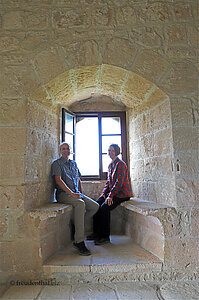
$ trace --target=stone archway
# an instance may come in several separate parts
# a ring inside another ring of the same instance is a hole
[[[62,107],[68,108],[81,107],[81,103],[85,103],[88,110],[95,104],[95,109],[102,98],[111,102],[109,109],[114,109],[120,106],[126,111],[127,119],[127,133],[129,153],[129,167],[133,192],[135,197],[156,202],[169,204],[175,207],[175,179],[172,167],[173,155],[172,127],[171,120],[170,101],[167,95],[153,83],[134,73],[121,68],[110,65],[101,65],[97,66],[82,67],[70,70],[61,74],[46,84],[42,86],[32,94],[29,104],[29,112],[32,111],[34,118],[29,114],[30,118],[34,119],[41,119],[35,123],[37,128],[37,132],[43,136],[43,145],[40,158],[42,166],[49,171],[52,160],[58,156],[58,148],[60,132],[60,113]],[[47,172],[42,176],[40,183],[44,187],[35,193],[39,195],[40,203],[34,201],[34,206],[40,205],[50,201],[50,197],[49,182]],[[92,193],[97,194],[99,188],[101,189],[103,183],[86,182],[84,190],[90,197],[97,198]],[[158,242],[160,251],[159,257],[163,258],[163,254],[164,242],[162,229]],[[157,218],[153,219],[145,218],[145,223],[149,221],[152,227],[156,226]],[[120,219],[121,211],[117,211],[113,217],[112,222],[115,228],[115,219]],[[146,238],[145,234],[140,241],[144,242]],[[27,202],[27,208],[33,205]],[[119,227],[123,227],[120,223]]]
[[[131,182],[136,196],[159,202],[164,202],[175,205],[173,173],[171,167],[173,143],[170,116],[170,102],[168,96],[153,83],[133,73],[118,67],[107,65],[84,67],[70,70],[59,75],[54,79],[37,89],[29,98],[22,113],[26,114],[25,133],[26,137],[24,145],[25,153],[24,164],[21,169],[26,170],[23,174],[23,183],[18,190],[20,202],[17,214],[13,214],[20,239],[21,240],[5,246],[5,254],[8,248],[15,253],[16,244],[19,251],[15,255],[15,260],[19,262],[18,271],[24,271],[24,265],[29,270],[37,270],[41,267],[40,247],[38,241],[32,238],[35,232],[32,228],[38,231],[40,221],[37,217],[31,221],[34,223],[30,226],[29,213],[29,209],[38,207],[51,201],[52,189],[50,183],[50,169],[52,161],[58,157],[60,110],[61,106],[67,107],[93,95],[104,95],[110,97],[116,103],[121,103],[126,107],[127,117],[129,148]],[[21,263],[21,252],[28,243],[29,247],[26,257],[23,257],[23,263]],[[25,231],[19,231],[22,223]],[[50,236],[50,242],[54,240],[54,236]],[[35,260],[30,260],[30,254]],[[41,222],[46,222],[44,217]],[[166,187],[166,191],[162,188]],[[23,188],[23,196],[21,191]]]
[[[170,104],[168,96],[160,89],[156,85],[134,73],[121,68],[110,65],[99,65],[97,66],[81,67],[64,72],[46,84],[42,86],[33,93],[29,102],[28,117],[29,126],[32,130],[32,134],[27,135],[27,149],[32,144],[31,137],[35,140],[41,135],[43,143],[40,156],[40,166],[36,166],[38,175],[37,180],[40,180],[42,186],[49,186],[47,176],[51,162],[58,155],[57,150],[57,146],[59,142],[59,128],[60,106],[67,108],[84,99],[97,99],[97,95],[104,95],[112,99],[115,104],[123,104],[127,111],[127,115],[129,154],[129,165],[131,177],[131,181],[135,196],[149,200],[175,205],[175,181],[172,167],[173,151]],[[40,199],[39,205],[49,201],[49,189],[38,190],[37,184],[37,193]],[[33,165],[34,156],[31,163],[31,148],[27,158],[29,162],[28,166]],[[40,172],[41,168],[48,170],[45,172]],[[37,133],[33,131],[35,125]],[[33,206],[28,203],[27,207]]]
[[[59,75],[54,79],[49,82],[38,89],[32,94],[31,99],[32,99],[48,106],[59,104],[70,106],[72,103],[91,97],[92,94],[100,94],[110,96],[116,101],[121,102],[128,108],[134,109],[134,114],[137,114],[152,107],[158,103],[167,99],[168,101],[168,96],[160,89],[155,84],[132,72],[119,67],[104,64],[102,65],[81,67],[67,71]]]

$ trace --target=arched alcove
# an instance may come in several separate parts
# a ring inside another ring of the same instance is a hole
[[[98,66],[82,67],[70,70],[61,74],[34,92],[30,98],[27,111],[27,123],[29,132],[27,135],[27,169],[32,171],[33,178],[37,174],[35,178],[39,183],[34,186],[34,181],[25,187],[28,189],[37,189],[34,194],[37,195],[37,200],[26,201],[27,208],[49,202],[51,190],[49,188],[49,173],[52,160],[58,156],[58,145],[60,141],[60,107],[71,108],[83,103],[84,110],[90,107],[101,110],[105,107],[99,104],[103,101],[107,102],[107,110],[126,110],[127,120],[127,131],[129,154],[129,166],[132,188],[136,197],[143,198],[147,200],[175,205],[174,180],[174,176],[172,168],[172,161],[173,153],[170,108],[169,97],[154,84],[134,73],[121,68],[109,65],[100,65]],[[38,138],[42,139],[42,144],[33,149],[38,142]],[[35,160],[35,154],[37,154],[37,160]],[[31,173],[27,175],[31,178]]]
[[[81,67],[64,72],[49,82],[38,89],[32,94],[31,99],[35,100],[49,107],[58,104],[69,106],[75,102],[89,98],[93,95],[102,95],[111,96],[116,102],[123,103],[128,108],[133,109],[135,115],[150,108],[164,100],[168,100],[168,96],[160,89],[155,84],[132,72],[119,67],[104,64],[102,65]]]

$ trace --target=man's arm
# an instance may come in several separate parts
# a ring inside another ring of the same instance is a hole
[[[82,192],[82,186],[80,178],[79,180],[78,189],[80,192],[81,194]]]
[[[79,193],[74,193],[65,183],[61,178],[61,176],[56,176],[55,174],[55,181],[58,186],[64,191],[68,194],[75,198],[78,198],[76,199],[80,198],[80,197]]]

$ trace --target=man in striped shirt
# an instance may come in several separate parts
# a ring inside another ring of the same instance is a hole
[[[131,190],[129,180],[128,171],[126,163],[118,158],[118,156],[120,153],[120,147],[116,144],[111,144],[108,150],[108,153],[112,161],[109,165],[108,170],[108,179],[100,197],[97,202],[100,206],[99,210],[93,217],[93,234],[87,237],[88,241],[94,239],[96,245],[102,245],[110,242],[110,211],[115,208],[123,202],[129,200],[131,195]]]

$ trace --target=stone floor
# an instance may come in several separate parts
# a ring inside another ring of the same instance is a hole
[[[7,291],[0,299],[15,299],[19,300],[24,299],[52,299],[57,300],[57,299],[80,300],[86,299],[91,300],[121,300],[185,300],[199,300],[199,292],[198,283],[194,282],[177,282],[167,283],[159,285],[154,283],[134,282],[121,282],[123,283],[92,284],[88,283],[58,286],[44,286],[46,287],[38,286],[16,286],[10,287]]]
[[[185,300],[199,299],[199,286],[198,282],[192,281],[156,282],[140,282],[136,281],[130,282],[91,282],[88,277],[87,282],[75,281],[68,282],[63,280],[57,280],[57,277],[71,273],[71,277],[81,274],[93,274],[97,273],[101,275],[111,272],[118,272],[122,270],[126,272],[139,272],[143,267],[152,266],[156,269],[160,268],[162,264],[157,258],[137,245],[130,239],[124,236],[111,236],[111,243],[103,246],[95,246],[93,242],[87,242],[87,245],[92,252],[92,256],[84,257],[78,255],[76,250],[72,246],[59,252],[55,256],[48,260],[44,266],[44,273],[54,275],[47,278],[56,278],[38,282],[38,285],[34,285],[34,282],[28,282],[30,285],[20,285],[20,282],[12,282],[12,286],[2,295],[1,299],[58,299],[81,300],[86,299],[90,300],[94,299],[113,300],[111,299],[138,300],[144,299],[151,300]],[[0,288],[0,296],[1,294],[1,286]]]
[[[111,236],[111,243],[101,246],[96,246],[93,241],[86,241],[87,246],[90,250],[92,254],[91,256],[83,256],[77,255],[77,250],[72,247],[69,247],[60,251],[53,257],[48,260],[44,266],[44,271],[59,272],[59,271],[66,272],[84,272],[88,271],[93,272],[100,271],[106,269],[106,272],[122,270],[120,269],[125,267],[126,270],[131,269],[136,266],[143,265],[147,265],[152,264],[159,268],[161,267],[161,261],[156,257],[133,242],[132,239],[126,236],[118,236],[114,235],[116,236]]]

